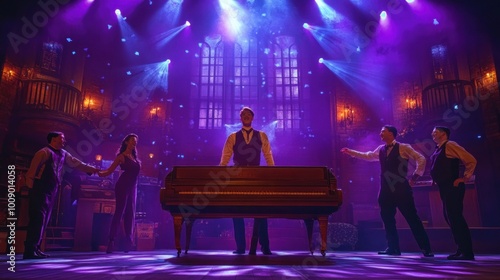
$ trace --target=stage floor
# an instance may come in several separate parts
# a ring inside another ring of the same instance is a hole
[[[255,256],[243,255],[234,255],[228,251],[193,251],[176,258],[175,250],[157,250],[153,251],[134,251],[127,253],[106,254],[102,252],[50,252],[51,258],[39,260],[22,260],[22,255],[16,255],[15,272],[10,272],[8,262],[2,261],[0,279],[90,279],[94,280],[101,279],[127,280],[136,279],[257,279],[334,279],[345,278],[350,279],[373,278],[396,279],[414,278],[447,279],[500,279],[500,255],[486,254],[476,255],[476,261],[447,261],[445,253],[438,254],[433,258],[424,258],[417,252],[405,253],[396,257],[378,255],[374,252],[344,251],[328,252],[324,258],[317,252],[312,256],[306,252],[292,251],[275,251],[270,257],[259,254]]]

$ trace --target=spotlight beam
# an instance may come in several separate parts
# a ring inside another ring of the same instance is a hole
[[[337,76],[352,88],[361,92],[368,93],[365,89],[369,89],[375,95],[380,95],[387,90],[383,87],[384,83],[383,73],[385,73],[382,67],[373,64],[369,65],[358,63],[352,63],[344,61],[334,60],[323,60],[323,64]]]
[[[188,25],[186,21],[186,24],[173,28],[155,36],[153,40],[154,40],[154,42],[160,46],[160,47],[165,45],[170,41],[178,34],[184,29],[191,25],[190,24]]]
[[[350,56],[354,53],[356,53],[359,46],[354,44],[356,41],[352,38],[350,34],[345,34],[345,32],[340,30],[309,25],[308,29],[319,44],[330,56],[335,58],[339,57],[343,57],[348,61],[350,61]]]

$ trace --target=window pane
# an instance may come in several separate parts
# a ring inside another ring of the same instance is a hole
[[[191,87],[191,93],[193,104],[199,104],[199,108],[191,108],[195,110],[200,109],[198,115],[199,119],[197,123],[199,128],[214,129],[239,120],[239,112],[242,106],[248,106],[258,108],[265,108],[266,111],[262,117],[267,121],[279,120],[278,128],[286,130],[299,129],[299,124],[304,123],[298,114],[302,109],[298,103],[299,98],[303,91],[307,94],[309,89],[299,84],[298,51],[293,37],[280,35],[272,39],[272,43],[266,46],[264,41],[260,42],[254,38],[239,38],[235,42],[225,41],[221,36],[207,37],[199,53],[199,71],[193,70],[193,82],[200,87]]]

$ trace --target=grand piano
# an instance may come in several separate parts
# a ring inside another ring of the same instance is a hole
[[[280,218],[301,219],[305,220],[311,254],[313,254],[312,234],[314,220],[318,220],[321,238],[321,254],[325,256],[328,222],[328,216],[337,211],[342,203],[342,191],[337,188],[337,180],[331,171],[326,167],[298,167],[266,166],[245,167],[227,166],[177,166],[166,176],[165,187],[160,190],[160,200],[163,209],[169,211],[173,217],[175,236],[175,246],[179,257],[181,253],[180,239],[182,224],[186,222],[186,246],[185,253],[188,253],[193,221],[199,218]],[[255,253],[257,245],[257,235],[253,234],[249,253]],[[258,223],[254,225],[254,234],[256,230]]]

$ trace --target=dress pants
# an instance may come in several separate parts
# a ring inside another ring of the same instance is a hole
[[[236,251],[240,252],[244,252],[246,247],[245,229],[244,220],[243,218],[233,218],[233,223],[235,240],[236,244]],[[270,251],[269,246],[268,227],[268,223],[266,218],[258,218],[253,222],[258,224],[259,229],[258,233],[259,237],[259,243],[261,246],[262,251]]]
[[[472,242],[470,231],[467,223],[463,215],[463,201],[465,193],[465,184],[462,183],[455,187],[451,184],[439,184],[440,195],[443,203],[445,219],[449,223],[454,239],[459,251],[466,255],[473,255]]]
[[[380,212],[384,225],[389,249],[400,250],[399,243],[399,239],[397,231],[395,217],[396,213],[396,209],[398,209],[408,223],[415,238],[421,250],[430,250],[430,242],[428,236],[418,215],[414,201],[413,194],[410,184],[401,184],[392,189],[386,188],[382,188],[380,192],[378,201],[380,206],[381,212]]]
[[[56,188],[44,188],[36,185],[29,191],[29,220],[27,228],[27,234],[25,244],[25,252],[30,253],[39,249],[45,230],[49,223],[53,207],[57,198],[57,193]]]
[[[242,218],[233,218],[234,235],[236,244],[236,251],[239,252],[244,252],[246,247],[245,230],[244,219]]]

